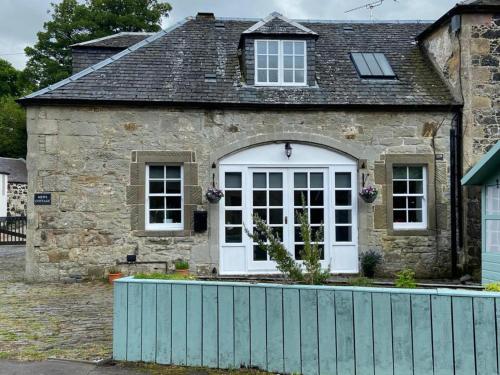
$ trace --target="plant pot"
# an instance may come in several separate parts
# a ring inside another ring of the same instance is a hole
[[[376,199],[378,195],[378,192],[375,192],[377,193],[368,196],[366,195],[361,195],[360,193],[360,196],[364,202],[369,203],[373,203]]]
[[[211,203],[218,203],[220,201],[221,197],[210,192],[207,192],[206,195],[207,200]]]
[[[189,270],[187,269],[181,269],[177,270],[176,268],[175,273],[180,275],[187,276],[189,275]]]
[[[108,276],[108,280],[111,285],[114,281],[115,280],[120,278],[124,276],[123,275],[120,271],[119,273],[109,273]]]

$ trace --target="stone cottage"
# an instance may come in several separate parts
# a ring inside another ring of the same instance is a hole
[[[494,0],[477,0],[459,4],[434,24],[408,21],[376,22],[293,21],[275,12],[262,20],[225,19],[203,12],[154,35],[123,33],[73,46],[75,75],[20,100],[27,107],[29,194],[50,193],[51,205],[35,205],[29,198],[27,277],[38,280],[54,280],[77,276],[97,276],[134,254],[138,262],[172,262],[177,259],[188,259],[193,272],[226,275],[259,275],[276,273],[275,263],[252,242],[243,229],[252,227],[252,214],[260,214],[275,231],[298,260],[303,247],[294,214],[305,206],[313,229],[324,227],[322,262],[333,274],[358,274],[360,254],[369,249],[379,249],[385,258],[379,272],[388,275],[404,267],[414,268],[420,277],[442,277],[477,264],[476,236],[480,235],[473,213],[478,197],[471,191],[462,192],[468,203],[463,204],[459,181],[464,171],[500,136],[498,98],[500,5]],[[363,201],[358,194],[366,186],[375,186],[380,192],[373,204]],[[223,190],[224,196],[218,203],[208,203],[205,193],[214,186]]]
[[[28,181],[27,174],[26,163],[24,159],[19,159],[0,157],[0,217],[15,216],[26,216],[27,206],[27,185]]]

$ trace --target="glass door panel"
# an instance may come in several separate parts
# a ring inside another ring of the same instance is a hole
[[[338,243],[348,243],[352,242],[352,212],[353,208],[352,177],[351,172],[335,172],[334,185],[334,241]]]

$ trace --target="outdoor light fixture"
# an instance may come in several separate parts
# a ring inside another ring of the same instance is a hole
[[[287,158],[290,158],[292,154],[292,148],[290,143],[288,141],[285,145],[285,151]]]

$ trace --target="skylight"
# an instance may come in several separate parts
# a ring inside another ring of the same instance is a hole
[[[351,53],[351,57],[355,66],[357,71],[361,78],[382,79],[392,79],[396,77],[394,72],[391,67],[387,59],[383,53]]]

